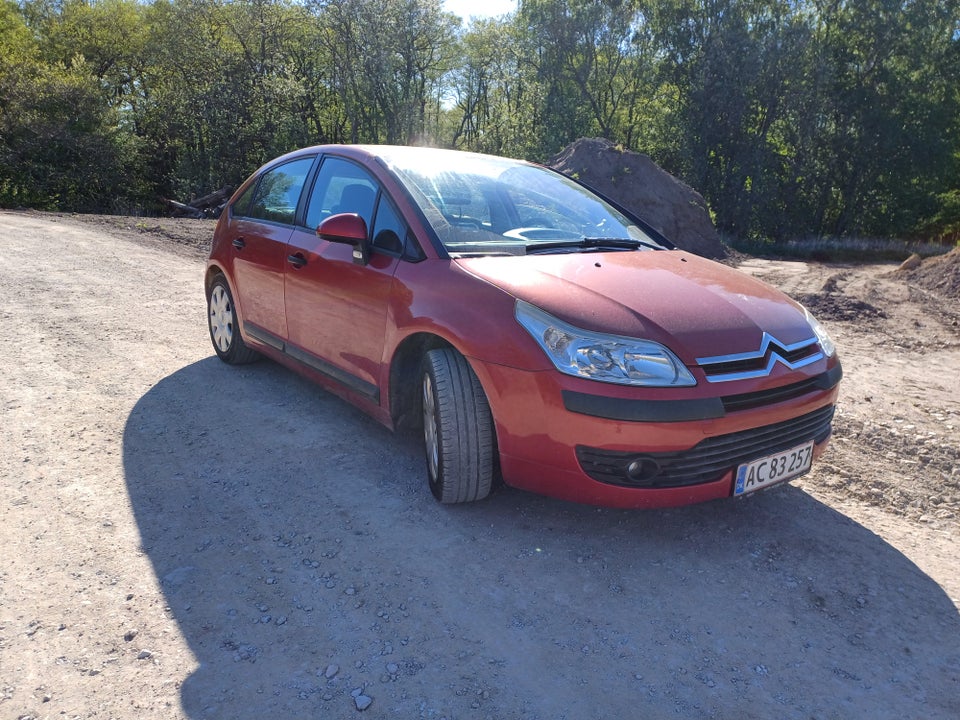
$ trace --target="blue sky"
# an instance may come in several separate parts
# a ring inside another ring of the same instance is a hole
[[[444,0],[443,5],[446,10],[460,16],[466,23],[472,16],[479,17],[489,17],[502,15],[516,10],[518,0]]]

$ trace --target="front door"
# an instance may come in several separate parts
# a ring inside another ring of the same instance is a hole
[[[388,203],[375,179],[360,166],[338,157],[326,157],[321,166],[307,206],[305,228],[299,227],[292,232],[287,250],[288,262],[285,273],[285,303],[289,343],[287,353],[370,399],[378,400],[387,311],[394,274],[400,261],[398,253],[374,250],[367,265],[354,264],[351,246],[320,239],[316,234],[317,225],[330,215],[348,212],[358,214],[366,222],[370,239],[382,204]]]

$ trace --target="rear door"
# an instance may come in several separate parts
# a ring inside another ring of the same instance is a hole
[[[292,232],[298,202],[306,180],[315,158],[310,156],[290,161],[269,170],[231,208],[231,233],[233,272],[236,299],[244,324],[244,333],[277,346],[287,334],[283,295],[284,273],[286,265],[286,246]]]

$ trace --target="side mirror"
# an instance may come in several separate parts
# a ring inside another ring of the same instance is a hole
[[[317,235],[322,239],[332,242],[347,244],[353,246],[353,263],[365,266],[369,261],[369,246],[367,238],[367,227],[365,221],[358,215],[354,213],[343,213],[333,215],[324,220],[317,229]]]

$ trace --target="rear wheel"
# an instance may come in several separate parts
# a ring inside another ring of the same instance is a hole
[[[496,468],[496,452],[492,416],[487,399],[478,379],[463,356],[451,349],[444,348],[429,351],[422,362],[421,389],[425,451],[429,483],[432,493],[441,503],[458,503],[482,499],[490,493]]]
[[[260,357],[257,352],[247,347],[240,335],[237,316],[230,289],[223,275],[218,275],[211,284],[208,293],[208,324],[212,343],[216,352],[220,359],[230,364],[243,364],[253,362]]]

